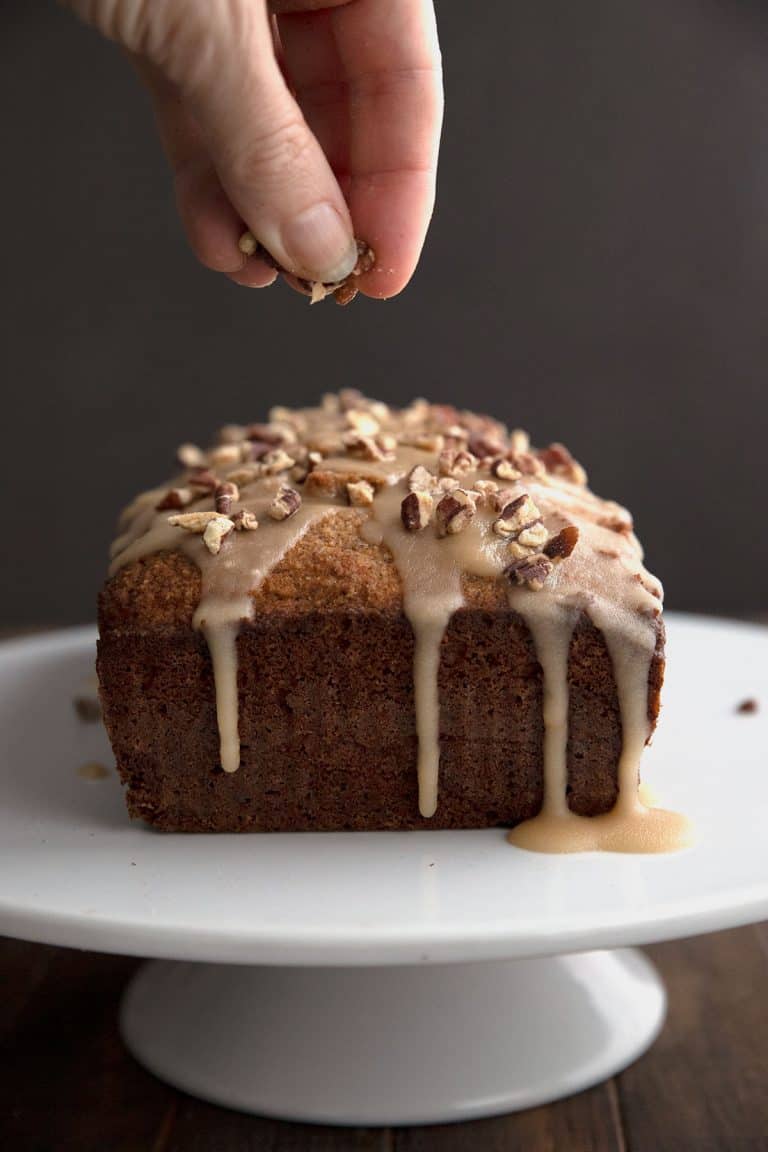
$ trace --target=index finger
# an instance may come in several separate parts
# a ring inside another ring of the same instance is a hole
[[[348,5],[334,9],[331,15],[339,58],[349,93],[349,181],[347,195],[356,235],[368,242],[377,254],[376,267],[360,281],[361,290],[370,296],[389,297],[401,291],[413,274],[421,252],[434,203],[437,160],[443,108],[441,61],[432,0],[356,0]]]

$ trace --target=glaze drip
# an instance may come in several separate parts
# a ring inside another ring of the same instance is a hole
[[[531,634],[542,673],[544,725],[544,795],[540,814],[510,832],[511,843],[538,851],[662,851],[688,844],[691,830],[682,817],[643,806],[638,795],[640,757],[652,729],[648,714],[648,677],[656,645],[661,586],[642,566],[642,552],[625,509],[594,496],[586,487],[584,473],[561,445],[533,454],[521,432],[510,436],[494,421],[419,401],[401,413],[344,392],[313,410],[273,410],[269,425],[223,429],[222,444],[203,458],[202,466],[138,498],[124,514],[111,571],[159,551],[176,550],[195,560],[202,574],[202,594],[193,622],[206,638],[214,669],[222,770],[234,772],[239,766],[237,663],[237,631],[253,614],[253,593],[313,522],[352,504],[359,510],[363,540],[390,550],[402,582],[404,612],[414,633],[414,693],[418,747],[419,811],[428,820],[439,804],[440,710],[438,691],[441,643],[454,613],[463,606],[462,580],[466,575],[507,582],[510,608],[523,618]],[[586,614],[603,635],[613,666],[622,726],[617,803],[612,811],[600,817],[578,817],[568,808],[568,667],[571,638],[580,614]],[[418,490],[418,523],[405,513],[404,498]],[[532,509],[530,523],[520,526],[508,519],[520,505]],[[222,521],[211,537],[202,535],[204,523],[214,517],[214,506]],[[168,523],[170,507],[182,507],[175,524]],[[222,502],[222,480],[236,493]]]

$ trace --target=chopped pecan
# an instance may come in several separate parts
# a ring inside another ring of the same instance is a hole
[[[306,414],[301,411],[292,409],[282,406],[274,406],[269,410],[268,417],[269,423],[273,424],[288,425],[298,434],[302,434],[306,431],[308,422]]]
[[[450,449],[445,449],[439,453],[438,468],[441,476],[448,476],[456,478],[462,478],[477,468],[477,458],[468,451],[461,449],[457,451]]]
[[[358,293],[358,290],[353,281],[348,280],[332,290],[336,303],[342,306],[345,306],[352,302]]]
[[[358,293],[354,283],[355,278],[371,269],[375,263],[375,254],[368,244],[357,239],[358,258],[354,268],[346,279],[337,284],[327,284],[296,278],[302,290],[311,296],[313,302],[332,292],[339,304],[347,304]],[[248,257],[257,256],[271,267],[282,273],[286,271],[248,229],[238,239],[238,249]]]
[[[362,436],[376,437],[381,430],[379,421],[367,411],[356,408],[351,408],[345,411],[345,419],[348,426]]]
[[[297,483],[303,483],[309,474],[322,463],[323,457],[319,452],[307,452],[303,459],[297,462],[295,466],[290,470],[290,476],[293,481]]]
[[[408,493],[401,503],[401,519],[406,531],[417,531],[426,527],[429,523],[433,507],[433,498],[430,492],[423,489],[416,489]]]
[[[495,499],[498,493],[498,484],[494,480],[476,480],[472,490],[477,494],[477,501],[479,506],[485,509],[495,509]]]
[[[560,560],[565,559],[571,555],[575,548],[579,538],[579,528],[575,525],[569,524],[548,540],[543,549],[546,556],[553,560]]]
[[[167,510],[184,508],[194,500],[195,496],[191,489],[187,487],[181,488],[175,487],[168,490],[161,500],[156,506],[156,510]]]
[[[495,510],[500,514],[521,495],[526,493],[519,488],[501,488],[493,495],[493,505]]]
[[[347,499],[350,505],[357,507],[367,507],[372,505],[374,500],[375,490],[372,484],[363,479],[358,481],[347,483],[346,488]]]
[[[344,306],[351,302],[357,294],[358,290],[354,282],[355,278],[371,270],[375,263],[375,253],[365,242],[357,240],[358,260],[350,275],[338,285],[333,287],[333,294],[337,304]]]
[[[242,458],[242,452],[239,444],[223,444],[211,450],[208,456],[209,463],[214,466],[225,466],[239,463]]]
[[[316,468],[306,476],[305,489],[307,495],[332,499],[341,495],[345,488],[345,481],[343,477],[333,471],[326,469]]]
[[[469,438],[468,449],[474,456],[481,460],[486,458],[502,456],[506,450],[504,444],[498,439],[489,435],[480,433],[472,433]]]
[[[333,434],[329,432],[323,432],[315,433],[311,432],[307,434],[305,442],[309,450],[318,452],[325,457],[341,455],[345,452],[345,448],[341,434]]]
[[[381,401],[367,401],[367,408],[376,419],[382,424],[386,423],[389,419],[391,415],[391,411],[388,405]]]
[[[517,538],[525,530],[531,528],[541,520],[540,511],[527,492],[516,497],[502,509],[500,516],[493,524],[493,531],[498,535]]]
[[[546,528],[540,520],[532,524],[525,527],[520,531],[517,537],[517,542],[522,546],[534,550],[543,550],[546,554],[546,548],[542,548],[548,542],[548,533]]]
[[[436,477],[424,465],[416,465],[411,470],[407,478],[408,487],[412,491],[418,490],[429,491],[435,486]]]
[[[524,475],[539,476],[544,475],[546,470],[544,464],[537,456],[530,452],[526,451],[514,451],[509,453],[507,458],[516,469]]]
[[[295,432],[284,422],[271,421],[267,423],[252,423],[246,427],[245,438],[251,441],[263,442],[273,446],[280,446],[289,441],[293,442],[296,438]]]
[[[218,431],[218,439],[221,444],[239,443],[245,439],[247,430],[245,426],[237,424],[226,424]]]
[[[219,517],[215,511],[197,511],[199,512],[181,513],[168,517],[168,523],[172,526],[177,526],[194,533],[203,533],[209,522]]]
[[[215,510],[222,515],[229,515],[232,506],[232,502],[239,499],[239,490],[236,484],[231,481],[225,481],[218,485],[214,493]]]
[[[511,561],[515,560],[519,560],[530,557],[538,549],[526,547],[518,542],[518,540],[513,538],[508,544],[507,551]]]
[[[412,429],[418,426],[425,424],[429,418],[431,410],[431,405],[423,398],[417,398],[405,409],[401,413],[401,418],[405,426]]]
[[[275,444],[262,440],[251,440],[246,441],[247,447],[243,453],[243,459],[246,461],[250,460],[257,461],[261,460],[266,454],[275,449]]]
[[[426,405],[425,409],[420,408],[421,418],[426,419],[440,427],[441,431],[445,431],[450,427],[457,427],[460,416],[459,410],[452,405],[438,404],[430,404],[426,401],[416,400],[412,406],[421,405]]]
[[[454,424],[442,430],[446,449],[452,449],[455,451],[466,450],[469,438],[469,430],[459,424]]]
[[[268,515],[274,520],[284,520],[294,515],[301,506],[302,498],[298,491],[286,485],[282,485],[268,509]]]
[[[736,712],[740,714],[756,714],[759,710],[759,703],[757,699],[753,698],[748,698],[741,701],[736,708]]]
[[[499,492],[499,486],[495,481],[489,480],[477,480],[474,485],[474,489],[483,495],[491,497],[495,497]]]
[[[476,511],[476,498],[473,494],[461,488],[457,488],[445,494],[436,506],[436,522],[438,535],[442,537],[448,534],[455,534],[466,528],[473,518]]]
[[[339,391],[337,399],[341,411],[346,412],[350,410],[363,408],[365,404],[365,397],[358,389],[350,388],[344,388]]]
[[[427,451],[437,453],[443,450],[445,443],[445,438],[441,433],[425,432],[421,432],[413,433],[409,432],[400,437],[400,442],[406,446],[418,448]]]
[[[294,466],[295,459],[279,448],[267,452],[259,461],[263,475],[275,475],[281,472],[286,471]]]
[[[226,479],[234,484],[240,486],[244,486],[251,483],[260,478],[261,474],[261,469],[259,465],[254,465],[250,466],[244,466],[227,473]]]
[[[258,529],[258,521],[254,513],[244,509],[241,509],[234,513],[231,518],[236,531],[252,531]]]
[[[575,484],[586,485],[587,477],[585,470],[574,458],[570,452],[563,444],[555,442],[549,445],[549,447],[539,452],[538,456],[548,472],[566,479]]]
[[[177,450],[177,458],[180,464],[185,468],[204,467],[206,459],[205,455],[200,448],[193,444],[189,443],[183,443]]]
[[[295,427],[286,420],[271,419],[268,424],[249,424],[245,431],[245,440],[265,440],[268,444],[285,446],[289,444],[296,444],[297,437]]]
[[[365,241],[357,240],[358,258],[352,274],[356,276],[369,272],[375,266],[376,257],[374,251]]]
[[[553,567],[552,561],[546,556],[542,554],[534,554],[515,560],[505,569],[505,573],[512,582],[521,585],[526,585],[532,590],[541,590]]]
[[[631,516],[627,512],[623,515],[611,513],[597,518],[597,525],[622,535],[630,535],[633,530],[633,524]]]
[[[490,471],[492,475],[502,480],[515,480],[520,478],[521,472],[511,461],[506,458],[501,458],[492,460]]]
[[[454,491],[459,488],[461,483],[459,479],[451,477],[440,477],[435,484],[438,491],[445,493]]]
[[[203,541],[209,552],[215,556],[219,553],[224,538],[230,534],[234,529],[234,522],[228,517],[220,516],[216,516],[206,524],[203,534]]]
[[[391,458],[392,454],[374,437],[362,435],[356,431],[352,431],[345,434],[343,438],[344,447],[350,455],[374,461],[381,461]]]
[[[196,468],[186,477],[186,483],[193,488],[198,488],[207,491],[214,491],[219,482],[218,477],[210,469],[204,468]]]
[[[240,252],[247,256],[252,256],[256,254],[260,246],[254,235],[248,229],[239,237],[238,246]]]

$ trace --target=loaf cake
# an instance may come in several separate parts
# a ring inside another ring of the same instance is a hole
[[[164,831],[199,832],[511,827],[512,842],[533,849],[657,851],[685,842],[686,824],[670,813],[646,808],[638,797],[640,755],[655,726],[665,665],[660,584],[644,567],[628,511],[591,493],[583,470],[561,443],[534,451],[526,434],[486,417],[420,400],[399,411],[345,389],[313,409],[273,408],[266,423],[225,427],[207,453],[188,443],[179,450],[180,473],[169,483],[142,494],[125,511],[99,607],[98,675],[104,716],[131,814]]]

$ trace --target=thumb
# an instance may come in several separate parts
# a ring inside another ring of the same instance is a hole
[[[331,167],[287,87],[276,58],[266,0],[235,0],[214,4],[207,0],[71,0],[71,6],[89,21],[133,52],[149,58],[176,86],[195,117],[225,192],[247,226],[281,266],[302,278],[332,282],[346,278],[356,263],[357,253],[349,211]]]

